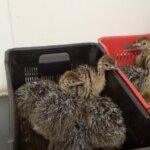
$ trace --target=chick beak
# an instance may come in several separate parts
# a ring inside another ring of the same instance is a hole
[[[116,66],[112,66],[111,65],[110,70],[120,70],[120,68]]]
[[[142,47],[141,43],[135,43],[134,42],[133,47],[137,48],[141,48]]]

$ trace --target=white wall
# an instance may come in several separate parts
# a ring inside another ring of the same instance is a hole
[[[6,79],[4,65],[4,54],[5,50],[11,47],[13,47],[12,34],[11,35],[10,20],[8,8],[7,0],[0,0],[0,90],[5,90],[6,88]]]
[[[14,46],[20,47],[21,46],[29,46],[44,45],[61,44],[67,43],[86,42],[97,42],[98,37],[109,35],[120,35],[133,34],[150,33],[150,0],[8,0],[10,8],[12,29],[12,39],[14,42]],[[5,49],[0,49],[0,57],[3,58],[2,54]],[[0,79],[0,86],[5,82]],[[6,26],[9,26],[7,21],[5,21]],[[0,59],[0,64],[2,64],[2,59]],[[0,4],[0,12],[2,6]],[[4,69],[2,68],[1,74]],[[8,20],[7,16],[5,20]],[[0,0],[1,1],[5,0]]]

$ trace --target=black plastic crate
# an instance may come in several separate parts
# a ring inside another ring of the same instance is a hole
[[[5,56],[5,63],[7,79],[9,96],[10,110],[10,126],[9,135],[10,133],[8,144],[9,150],[17,150],[19,141],[17,131],[17,116],[14,95],[14,91],[19,87],[26,82],[33,81],[37,80],[41,78],[46,79],[52,79],[57,81],[60,74],[64,72],[69,69],[72,69],[81,64],[87,64],[91,66],[96,66],[98,58],[104,54],[104,52],[100,45],[93,43],[82,43],[80,44],[75,44],[56,46],[37,47],[21,48],[16,48],[6,51]],[[136,100],[134,96],[130,90],[126,86],[119,76],[113,70],[106,74],[107,79],[107,83],[106,90],[103,92],[111,96],[118,105],[123,112],[124,119],[127,127],[127,139],[124,145],[124,149],[128,149],[141,147],[150,145],[150,139],[149,122],[150,118],[146,111],[141,106]]]

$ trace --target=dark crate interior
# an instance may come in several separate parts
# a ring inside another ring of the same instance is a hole
[[[39,79],[51,79],[57,81],[60,75],[67,70],[73,69],[77,67],[78,65],[83,64],[87,64],[91,66],[96,66],[98,60],[104,53],[102,49],[98,44],[92,43],[84,43],[80,44],[74,44],[58,46],[35,47],[25,48],[17,48],[8,50],[5,55],[5,62],[7,77],[8,86],[10,103],[10,141],[8,145],[11,150],[16,150],[18,148],[19,136],[17,133],[17,113],[15,110],[15,101],[13,96],[13,92],[19,87],[26,82],[35,81]],[[127,139],[124,145],[123,149],[128,149],[142,147],[150,145],[150,143],[148,139],[150,134],[149,127],[149,116],[145,110],[141,106],[137,101],[134,96],[129,90],[116,73],[111,71],[106,74],[107,82],[106,88],[103,94],[108,94],[106,95],[111,96],[115,103],[117,103],[120,108],[123,112],[125,122],[127,129]]]

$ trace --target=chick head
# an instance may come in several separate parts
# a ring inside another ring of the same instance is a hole
[[[64,91],[65,92],[76,92],[75,89],[76,91],[76,87],[81,86],[85,85],[84,84],[84,82],[80,80],[80,78],[78,74],[78,73],[71,71],[67,71],[62,75],[61,76],[59,80],[59,85],[60,89]]]
[[[103,55],[98,61],[97,66],[97,70],[100,71],[101,69],[108,70],[117,70],[118,68],[116,65],[116,60],[113,58],[107,55]]]
[[[142,49],[149,49],[150,47],[150,38],[144,37],[139,37],[141,38],[137,39],[138,40],[134,43],[133,44],[134,47]]]

